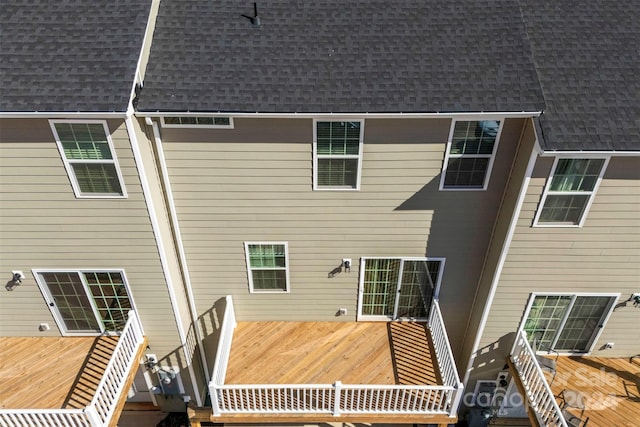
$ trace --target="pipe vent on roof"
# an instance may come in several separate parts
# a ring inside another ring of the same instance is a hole
[[[254,16],[251,16],[243,14],[241,16],[246,18],[250,20],[251,24],[255,26],[259,26],[260,24],[260,19],[258,15],[257,7],[257,3],[254,2]]]

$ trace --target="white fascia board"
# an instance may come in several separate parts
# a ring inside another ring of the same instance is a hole
[[[0,112],[0,119],[32,119],[37,118],[60,119],[126,119],[127,115],[126,111],[120,112],[39,112]]]
[[[175,112],[168,111],[166,112],[136,112],[135,115],[139,117],[147,117],[156,118],[166,116],[198,116],[203,117],[228,116],[242,118],[325,118],[341,119],[384,118],[455,118],[462,120],[484,119],[495,118],[525,118],[538,117],[542,111],[502,112],[465,112],[457,113],[453,112],[411,113],[405,113],[401,112],[395,113],[320,113],[263,113],[257,112],[253,113],[243,112],[187,112],[183,111]]]
[[[635,157],[640,156],[640,151],[621,151],[613,150],[607,151],[603,150],[597,151],[570,151],[553,150],[549,151],[541,151],[540,154],[541,157],[553,157],[576,158],[596,158],[617,156],[624,157]]]
[[[160,1],[153,0],[149,10],[149,14],[147,18],[147,22],[145,29],[144,37],[141,45],[135,70],[130,94],[129,107],[132,108],[133,102],[136,96],[136,85],[138,84],[143,85],[141,66],[145,49],[151,42],[153,34],[152,27],[155,28],[155,24],[160,3]]]

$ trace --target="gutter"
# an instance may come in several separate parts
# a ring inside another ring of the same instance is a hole
[[[345,113],[275,113],[253,112],[200,112],[196,111],[190,112],[180,111],[152,112],[136,111],[136,117],[155,118],[170,116],[180,117],[189,116],[212,117],[227,116],[243,118],[251,117],[260,118],[372,118],[446,118],[467,119],[482,118],[486,119],[491,118],[524,118],[537,117],[541,115],[543,111],[500,112],[464,112],[460,113],[452,112],[410,113],[399,112],[397,113],[366,113],[361,112]]]
[[[576,150],[570,151],[554,150],[549,151],[541,151],[540,156],[543,157],[562,157],[585,158],[597,158],[605,156],[634,157],[640,156],[640,151],[619,151],[615,150],[605,151],[602,150],[598,151],[586,151]]]
[[[81,119],[127,119],[127,112],[0,112],[0,119],[31,119],[35,118],[66,119],[74,118]]]

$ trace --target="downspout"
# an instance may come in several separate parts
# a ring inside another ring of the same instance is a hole
[[[154,203],[152,198],[150,185],[148,181],[138,140],[136,135],[135,128],[133,121],[133,108],[130,103],[125,121],[126,126],[143,191],[143,193],[148,210],[152,227],[158,248],[160,259],[170,298],[172,308],[175,319],[180,340],[183,351],[188,354],[187,338],[180,313],[174,288],[174,284],[169,273],[168,261],[164,242],[162,237]],[[198,406],[202,406],[203,402],[198,389],[195,374],[192,363],[189,360],[187,364],[194,392]]]
[[[497,266],[493,276],[489,293],[482,314],[463,381],[464,386],[466,387],[471,373],[476,354],[479,348],[481,339],[488,319],[501,275],[515,231],[517,223],[525,198],[535,164],[540,151],[536,137],[536,141],[530,155],[525,174],[516,203],[516,207],[511,217],[507,233],[507,237],[503,243]],[[531,122],[533,125],[533,118]]]
[[[170,216],[170,222],[179,258],[183,278],[196,338],[199,343],[203,342],[204,338],[198,325],[197,312],[185,251],[182,238],[175,204],[170,183],[169,176],[160,133],[157,122],[147,117],[144,122],[151,127],[153,132],[155,150],[158,157],[161,181],[164,188],[164,193]],[[207,384],[210,382],[210,375],[203,346],[198,345]]]

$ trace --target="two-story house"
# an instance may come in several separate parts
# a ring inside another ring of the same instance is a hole
[[[186,399],[203,404],[207,380],[195,347],[196,340],[178,258],[175,253],[161,190],[157,190],[153,159],[145,156],[132,103],[144,74],[159,1],[93,2],[66,0],[29,2],[5,1],[0,8],[0,270],[4,278],[0,303],[0,425],[99,426],[114,425],[126,399],[154,401],[167,410],[184,409]]]
[[[462,396],[458,370],[468,362],[462,350],[478,284],[516,162],[535,143],[534,121],[543,109],[543,97],[517,1],[489,8],[478,2],[361,1],[318,3],[290,1],[242,2],[166,1],[161,4],[144,85],[137,102],[137,113],[154,148],[197,311],[205,323],[223,310],[228,313],[216,340],[205,338],[206,364],[211,367],[210,408],[202,411],[202,419],[219,422],[316,421],[336,420],[453,423]]]

